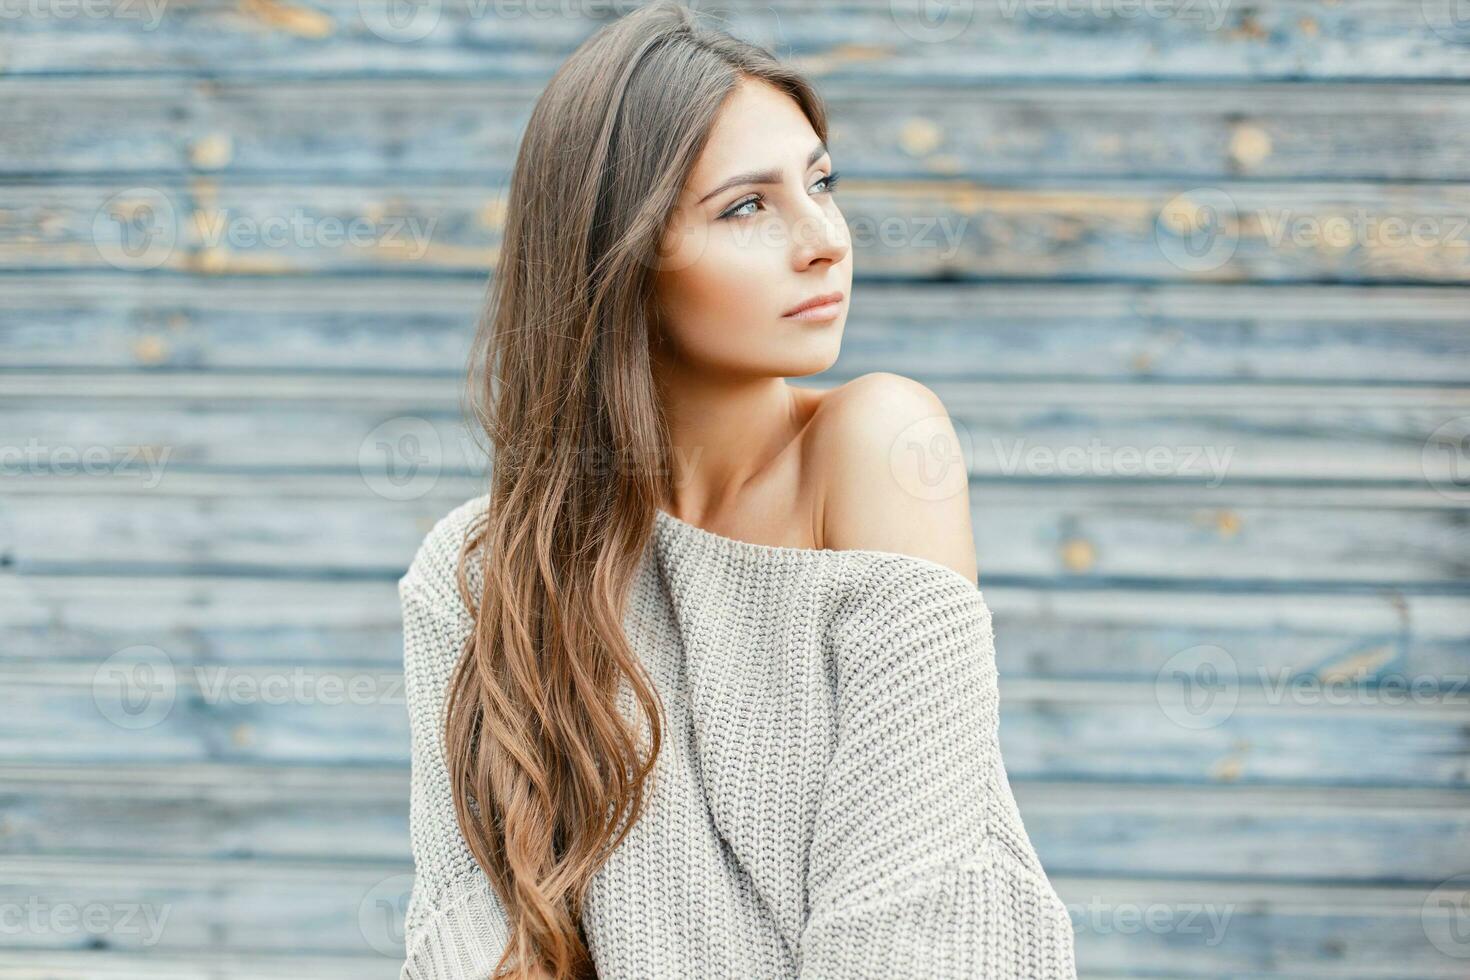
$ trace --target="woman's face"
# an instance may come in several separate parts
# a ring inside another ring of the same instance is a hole
[[[829,187],[832,160],[795,100],[766,83],[746,79],[727,97],[705,147],[683,188],[659,253],[656,291],[666,335],[681,362],[711,372],[762,377],[798,377],[821,372],[837,359],[851,292],[852,266],[848,227]],[[836,305],[811,319],[783,315],[812,297],[840,292]]]

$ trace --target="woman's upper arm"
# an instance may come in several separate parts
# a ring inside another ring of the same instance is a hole
[[[403,612],[405,692],[411,739],[410,841],[415,868],[414,882],[404,925],[405,953],[402,980],[456,980],[463,977],[489,975],[506,944],[506,917],[501,902],[467,846],[456,819],[444,747],[444,713],[448,683],[471,624],[462,604],[432,591],[412,573],[398,584]]]
[[[979,976],[1075,977],[1071,924],[1026,835],[1004,770],[998,739],[999,705],[991,616],[979,590],[948,568],[902,558],[880,564],[866,597],[835,625],[838,737],[821,792],[808,867],[809,913],[801,940],[802,977],[924,976],[930,980]]]

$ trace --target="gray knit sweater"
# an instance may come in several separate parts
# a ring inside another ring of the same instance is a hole
[[[1023,828],[997,746],[998,705],[991,615],[977,585],[949,567],[915,556],[868,550],[819,550],[761,545],[717,535],[659,510],[638,571],[623,626],[665,705],[666,729],[645,811],[588,889],[584,927],[601,980],[813,978],[1075,978],[1072,925]],[[456,508],[432,528],[399,585],[404,617],[406,693],[412,736],[411,842],[417,872],[407,914],[404,980],[487,977],[506,940],[504,910],[457,828],[445,762],[442,720],[447,682],[471,622],[454,586],[454,562],[470,518],[489,501],[482,495]],[[622,709],[639,718],[625,684]]]

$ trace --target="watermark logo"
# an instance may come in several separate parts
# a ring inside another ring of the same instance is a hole
[[[1157,246],[1167,261],[1185,272],[1204,272],[1218,269],[1231,260],[1238,246],[1240,221],[1234,201],[1224,190],[1212,186],[1193,189],[1172,198],[1161,208],[1155,223],[1155,238]]]
[[[1147,447],[1109,444],[1098,438],[1091,438],[1086,445],[1031,445],[1026,438],[1011,439],[1009,444],[998,437],[992,437],[991,446],[1000,471],[1008,476],[1049,477],[1098,477],[1139,478],[1192,477],[1205,479],[1205,486],[1214,489],[1223,483],[1236,447],[1232,445],[1156,445]]]
[[[694,266],[712,246],[711,234],[718,234],[718,242],[737,249],[764,248],[773,250],[797,248],[823,251],[834,255],[851,250],[933,254],[940,262],[952,262],[962,251],[972,217],[953,213],[876,215],[858,214],[848,220],[833,205],[829,214],[786,220],[771,214],[758,213],[717,223],[676,215],[643,265],[657,272],[675,272]]]
[[[416,499],[430,492],[437,483],[443,460],[442,444],[438,431],[428,420],[418,417],[407,416],[390,419],[375,427],[360,443],[358,456],[359,470],[368,488],[384,499],[398,501]]]
[[[1224,23],[1232,0],[1000,0],[998,8],[1002,17],[1012,21],[1022,14],[1029,20],[1059,19],[1104,21],[1130,20],[1142,18],[1174,21],[1180,23],[1199,23],[1207,31],[1218,31]]]
[[[932,501],[948,499],[967,490],[973,455],[973,443],[969,430],[961,421],[952,419],[946,414],[935,414],[915,421],[906,426],[891,443],[889,457],[890,474],[901,488],[915,499]]]
[[[1459,416],[1438,426],[1425,441],[1421,454],[1421,469],[1429,485],[1442,496],[1459,503],[1470,503],[1470,416]]]
[[[1470,0],[1421,0],[1421,12],[1425,23],[1433,32],[1445,40],[1459,44],[1470,43]]]
[[[941,43],[957,39],[967,30],[974,17],[974,0],[890,0],[890,17],[899,30],[911,39],[924,43]]]
[[[24,446],[0,444],[0,476],[70,476],[79,475],[130,478],[143,478],[145,488],[153,489],[161,482],[165,466],[174,447],[145,445],[120,446],[88,445],[44,445],[36,437],[29,437]]]
[[[1470,217],[1462,214],[1406,213],[1329,203],[1309,211],[1283,207],[1260,207],[1242,211],[1229,193],[1218,187],[1197,187],[1176,195],[1162,206],[1155,222],[1155,241],[1162,255],[1172,264],[1187,272],[1207,272],[1221,268],[1236,255],[1244,229],[1258,237],[1260,245],[1276,250],[1293,249],[1307,255],[1353,259],[1378,272],[1412,268],[1419,272],[1430,263],[1436,272],[1460,275],[1470,266]]]
[[[116,268],[128,271],[139,271],[157,268],[169,260],[177,247],[180,235],[178,212],[169,196],[156,188],[135,187],[113,194],[95,211],[92,229],[93,241],[102,260]]]
[[[422,40],[430,35],[439,24],[442,14],[441,0],[358,0],[359,14],[365,26],[375,35],[385,40],[396,43],[410,43]]]
[[[1305,671],[1285,666],[1258,665],[1253,673],[1242,675],[1235,657],[1223,647],[1203,643],[1175,653],[1161,667],[1155,677],[1155,700],[1165,716],[1184,729],[1199,730],[1217,727],[1229,719],[1237,708],[1246,682],[1250,682],[1252,695],[1264,706],[1325,707],[1431,705],[1470,706],[1470,676],[1378,672],[1376,666],[1392,658],[1388,652],[1378,651],[1372,656],[1351,658],[1354,667]]]
[[[372,886],[365,894],[359,904],[358,921],[360,933],[371,948],[382,955],[402,959],[406,954],[406,920],[413,889],[415,876],[411,873],[401,873],[383,879]]]
[[[1426,936],[1434,947],[1447,956],[1459,959],[1470,959],[1470,873],[1464,873],[1448,879],[1437,886],[1426,898],[1421,909],[1421,923]]]
[[[322,706],[396,704],[405,704],[403,675],[399,671],[341,674],[298,667],[282,670],[245,670],[222,667],[194,666],[194,680],[204,701],[209,704],[262,705],[272,706],[291,705]]]
[[[175,702],[177,691],[177,680],[173,661],[166,652],[154,646],[141,644],[117,651],[101,663],[93,674],[93,700],[100,714],[117,727],[129,730],[139,730],[153,727],[167,718]]]
[[[489,19],[499,22],[511,22],[525,19],[537,21],[587,19],[601,22],[622,17],[643,5],[646,0],[464,0],[455,4],[455,13],[469,23]],[[425,39],[435,32],[444,18],[443,0],[358,0],[359,15],[365,27],[379,38],[395,43],[414,43]],[[684,6],[698,10],[703,0],[684,0]]]
[[[1155,679],[1155,697],[1162,711],[1174,723],[1185,729],[1208,729],[1223,723],[1234,712],[1239,695],[1238,669],[1234,657],[1222,647],[1206,644],[1191,647],[1174,654],[1162,666]]]
[[[150,948],[159,944],[172,909],[172,904],[157,905],[133,902],[53,902],[32,894],[21,901],[0,901],[0,936],[69,937],[85,934],[96,940],[121,937],[136,937],[137,945]]]
[[[348,671],[302,667],[234,667],[222,665],[196,665],[180,668],[164,650],[143,643],[116,652],[96,667],[92,677],[93,698],[100,715],[116,726],[130,731],[153,727],[168,719],[182,686],[204,705],[323,706],[369,706],[406,703],[402,670]]]
[[[1203,946],[1212,947],[1222,942],[1237,905],[1233,903],[1148,903],[1108,902],[1093,896],[1086,903],[1068,902],[1066,907],[1077,933],[1135,935],[1142,933],[1162,935],[1202,937]]]
[[[134,29],[147,32],[156,31],[166,11],[167,0],[0,0],[0,22],[16,20],[37,21],[41,20],[62,21],[84,20],[99,21],[107,20],[136,22]]]

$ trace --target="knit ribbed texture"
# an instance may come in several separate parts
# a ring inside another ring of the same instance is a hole
[[[660,511],[634,583],[623,626],[664,701],[665,738],[643,815],[589,887],[583,927],[601,980],[914,978],[1075,979],[1072,925],[1024,830],[1000,756],[994,642],[990,612],[977,585],[947,566],[917,557],[871,550],[820,550],[759,545],[714,534]],[[406,695],[412,734],[411,834],[416,876],[406,922],[407,957],[401,980],[486,978],[505,944],[505,912],[458,831],[444,759],[443,716],[446,686],[471,623],[454,586],[454,563],[470,519],[489,503],[480,495],[436,523],[399,584],[404,616]],[[625,718],[640,717],[626,683],[619,699]],[[470,585],[480,588],[476,562],[470,562]]]

